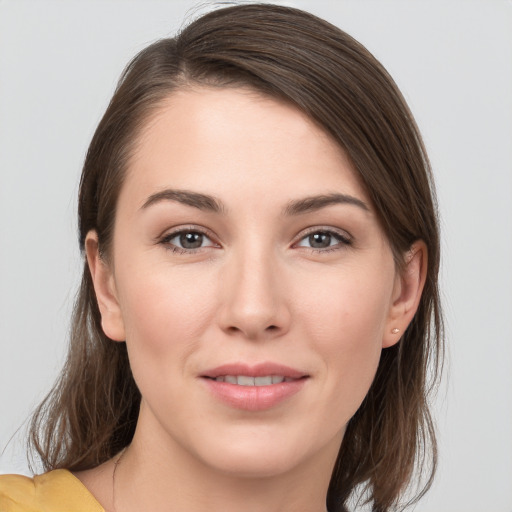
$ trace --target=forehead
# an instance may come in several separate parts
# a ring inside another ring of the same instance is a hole
[[[141,205],[147,196],[164,188],[187,189],[233,199],[247,193],[264,197],[306,196],[315,193],[339,192],[354,194],[366,199],[365,191],[346,153],[325,131],[297,108],[289,104],[266,96],[247,88],[201,88],[182,89],[170,95],[157,109],[142,129],[129,165],[121,196],[130,194],[130,201]]]

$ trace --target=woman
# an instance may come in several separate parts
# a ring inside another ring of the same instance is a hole
[[[81,288],[75,309],[69,356],[59,382],[33,418],[32,442],[48,472],[33,479],[9,475],[0,479],[1,510],[85,510],[122,512],[149,510],[343,511],[359,497],[380,512],[417,500],[430,484],[435,466],[435,440],[427,403],[427,367],[436,370],[441,341],[441,319],[438,293],[439,237],[428,161],[419,134],[403,98],[381,65],[359,43],[329,24],[297,9],[257,4],[223,8],[195,20],[175,38],[162,40],[145,49],[130,63],[93,138],[84,165],[79,196],[80,245],[86,257]],[[405,495],[415,471],[428,465],[416,496]]]

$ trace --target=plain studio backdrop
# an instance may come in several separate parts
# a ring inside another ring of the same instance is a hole
[[[448,370],[435,402],[440,444],[440,465],[435,486],[415,510],[422,512],[512,512],[512,2],[503,0],[460,1],[300,0],[280,3],[306,9],[334,23],[363,43],[387,68],[405,95],[422,131],[436,175],[441,214],[443,254],[442,285],[447,324]],[[54,381],[64,358],[71,307],[81,268],[76,232],[76,198],[81,165],[89,142],[124,66],[135,53],[156,39],[173,34],[185,20],[205,10],[192,1],[103,0],[99,1],[0,0],[0,453],[0,472],[29,473],[23,449],[23,422]]]

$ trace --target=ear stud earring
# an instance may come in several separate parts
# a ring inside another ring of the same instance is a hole
[[[400,332],[400,329],[396,328],[393,328],[391,331],[391,333],[396,334]]]

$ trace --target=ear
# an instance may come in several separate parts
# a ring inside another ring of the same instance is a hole
[[[94,287],[101,316],[101,321],[103,330],[107,337],[115,341],[125,341],[125,329],[120,307],[118,302],[113,273],[109,264],[101,258],[99,251],[98,237],[96,231],[92,230],[86,235],[85,246],[86,256]]]
[[[407,252],[404,257],[405,266],[402,271],[397,273],[393,290],[392,303],[389,312],[382,344],[383,348],[391,346],[398,342],[412,320],[417,310],[420,301],[426,278],[427,270],[428,253],[426,245],[422,240],[417,240]]]

